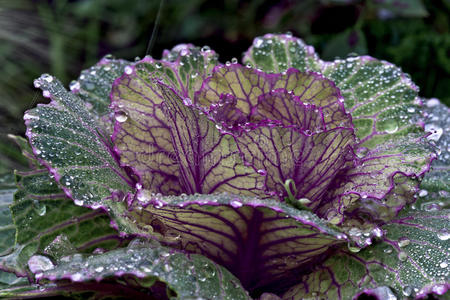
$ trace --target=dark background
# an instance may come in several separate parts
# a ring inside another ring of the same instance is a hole
[[[228,0],[164,0],[160,14],[160,20],[153,46],[149,54],[159,59],[163,49],[172,47],[179,43],[188,42],[200,46],[207,45],[219,53],[222,62],[236,58],[240,59],[243,53],[251,44],[254,37],[271,32],[290,32],[314,46],[323,59],[332,59],[346,56],[350,53],[366,54],[392,62],[408,73],[419,87],[421,96],[438,98],[450,105],[450,0],[288,0],[274,1],[254,0],[250,1]],[[77,77],[81,70],[95,64],[102,56],[109,54],[130,60],[144,56],[153,31],[158,10],[161,5],[161,0],[56,0],[52,1],[14,0],[0,1],[0,159],[4,161],[15,157],[14,150],[6,140],[6,133],[23,134],[23,111],[34,106],[43,100],[41,93],[33,88],[32,81],[42,73],[51,73],[67,84]]]

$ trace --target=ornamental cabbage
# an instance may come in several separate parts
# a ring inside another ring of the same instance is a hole
[[[449,109],[435,99],[427,100],[418,97],[418,89],[406,74],[392,64],[366,56],[354,56],[329,62],[319,59],[313,48],[294,36],[268,34],[254,40],[240,64],[235,60],[221,65],[214,51],[184,43],[164,52],[161,60],[146,57],[133,63],[106,57],[71,83],[69,92],[54,76],[45,74],[33,82],[51,102],[25,112],[28,142],[19,137],[13,137],[30,163],[30,171],[15,173],[16,187],[5,184],[1,198],[2,221],[1,295],[8,297],[56,296],[106,298],[113,296],[164,299],[355,299],[365,294],[381,299],[423,298],[430,294],[445,295],[449,285],[448,250],[445,244],[449,237],[448,183],[448,138],[442,134],[448,125]]]

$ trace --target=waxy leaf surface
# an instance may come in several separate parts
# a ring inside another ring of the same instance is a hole
[[[263,180],[265,179],[252,168],[245,166],[240,156],[235,142],[232,136],[225,135],[219,131],[214,123],[192,106],[185,105],[180,97],[172,89],[162,84],[158,84],[165,101],[165,111],[168,118],[173,143],[176,149],[176,156],[180,169],[180,184],[184,193],[191,194],[197,193],[206,194],[221,192],[228,192],[243,195],[255,195],[262,194]]]
[[[328,255],[334,248],[346,243],[345,235],[328,227],[326,223],[308,211],[302,211],[277,201],[238,197],[228,194],[163,197],[152,196],[149,191],[142,190],[133,201],[126,217],[135,221],[135,232],[154,238],[166,244],[192,252],[205,255],[230,270],[250,292],[283,290],[296,281],[299,274],[306,272],[314,265]]]
[[[46,169],[17,173],[16,177],[18,190],[14,196],[14,201],[11,205],[12,215],[17,232],[16,236],[10,241],[14,247],[0,258],[0,263],[3,268],[11,271],[21,276],[27,275],[27,267],[29,258],[36,253],[47,253],[55,260],[59,259],[60,254],[64,254],[64,247],[71,248],[75,251],[86,253],[90,253],[98,248],[105,250],[113,249],[127,243],[128,239],[120,238],[117,232],[110,227],[110,221],[108,215],[102,210],[93,210],[75,205],[72,200],[68,198],[49,175]]]
[[[120,167],[112,150],[110,139],[94,117],[87,109],[84,102],[76,95],[66,91],[60,82],[49,75],[43,75],[35,81],[36,87],[40,87],[43,91],[44,96],[50,97],[52,101],[46,105],[41,105],[25,113],[24,117],[27,128],[26,134],[37,158],[40,163],[48,168],[50,172],[61,185],[64,192],[78,204],[94,207],[105,207],[113,192],[121,192],[126,193],[135,184],[125,171]]]
[[[178,183],[179,170],[176,160],[176,150],[173,146],[167,118],[162,112],[163,98],[160,92],[153,82],[155,78],[174,88],[183,99],[192,97],[194,90],[199,87],[210,70],[217,62],[217,58],[214,52],[210,50],[202,51],[189,45],[183,45],[166,54],[167,60],[160,61],[147,57],[133,65],[127,66],[123,75],[115,81],[111,95],[111,106],[115,114],[115,129],[112,137],[116,151],[120,158],[120,162],[122,166],[130,167],[139,178],[139,183],[144,187],[165,194],[179,194],[181,190]]]
[[[417,177],[422,176],[429,168],[431,162],[435,157],[434,151],[423,138],[425,134],[418,124],[420,113],[418,90],[406,74],[392,64],[366,56],[341,59],[330,62],[320,60],[312,47],[305,45],[300,39],[287,35],[275,35],[269,34],[256,39],[244,56],[244,63],[249,63],[267,72],[289,72],[291,67],[296,67],[303,71],[318,71],[336,84],[342,94],[346,111],[351,114],[352,123],[359,141],[352,146],[360,159],[353,168],[344,171],[336,177],[336,181],[331,185],[329,193],[326,197],[333,204],[334,208],[322,205],[320,214],[335,223],[342,222],[345,208],[359,202],[356,207],[366,207],[372,218],[387,220],[395,216],[405,203],[409,203],[418,185]],[[349,214],[355,212],[355,207],[351,207]],[[328,113],[324,111],[325,120]],[[411,140],[416,142],[412,145]]]
[[[317,266],[312,273],[299,278],[299,284],[291,289],[284,295],[282,299],[352,299],[357,294],[364,292],[374,295],[378,295],[378,299],[394,299],[412,296],[423,297],[431,293],[444,296],[449,286],[449,264],[450,256],[448,245],[450,223],[449,210],[442,210],[433,212],[409,209],[403,212],[389,224],[382,227],[386,235],[374,244],[358,253],[354,253],[347,250],[340,250],[323,263]]]
[[[120,296],[128,298],[149,299],[212,299],[230,300],[249,299],[249,297],[239,282],[231,273],[221,266],[200,255],[189,255],[161,246],[156,243],[149,244],[133,241],[128,248],[123,248],[111,251],[104,254],[93,255],[75,260],[71,258],[61,262],[54,268],[45,272],[41,278],[54,282],[58,286],[59,281],[70,280],[75,288],[89,290],[100,298],[108,296]]]
[[[115,59],[111,56],[105,56],[95,65],[85,70],[83,70],[77,80],[72,81],[69,86],[71,92],[79,96],[84,101],[87,108],[94,116],[98,118],[98,121],[109,134],[112,133],[114,123],[111,119],[111,112],[109,108],[110,104],[110,95],[114,81],[123,74],[124,68],[130,63],[124,60]]]
[[[335,83],[342,93],[346,110],[351,113],[357,137],[361,139],[360,144],[368,148],[372,148],[383,142],[408,133],[418,131],[415,121],[415,117],[420,108],[416,105],[418,89],[406,74],[402,73],[399,68],[387,62],[378,60],[368,56],[350,57],[329,62],[320,60],[312,47],[304,44],[300,39],[287,35],[278,35],[268,34],[255,39],[253,44],[245,54],[243,59],[244,63],[248,63],[267,72],[283,72],[293,67],[303,71],[313,70],[320,73]]]

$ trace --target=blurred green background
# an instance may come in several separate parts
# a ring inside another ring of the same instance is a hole
[[[327,59],[346,56],[350,53],[366,54],[392,62],[408,73],[419,87],[421,96],[438,98],[450,105],[450,0],[288,0],[274,1],[254,0],[250,1],[228,0],[223,1],[191,0],[133,0],[81,0],[77,1],[61,0],[48,1],[28,0],[0,0],[0,63],[1,67],[0,86],[0,151],[0,170],[20,167],[14,161],[16,149],[6,142],[6,133],[23,134],[24,130],[22,115],[25,110],[44,100],[39,92],[33,88],[32,81],[42,73],[52,73],[66,84],[77,77],[81,70],[90,66],[107,54],[130,60],[144,56],[153,31],[158,10],[161,5],[159,26],[150,54],[159,59],[163,49],[172,47],[178,43],[189,42],[199,46],[208,45],[220,54],[220,60],[224,62],[234,57],[241,58],[242,54],[251,44],[254,37],[270,32],[291,32],[315,47],[322,58]]]

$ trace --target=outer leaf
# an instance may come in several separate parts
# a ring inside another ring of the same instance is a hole
[[[94,293],[99,293],[100,298],[107,296],[112,297],[110,287],[113,286],[113,291],[120,292],[112,296],[138,297],[142,299],[167,299],[250,299],[238,281],[229,271],[200,255],[189,255],[157,245],[142,244],[137,246],[133,243],[126,249],[117,249],[104,254],[90,256],[79,260],[62,262],[53,269],[46,271],[41,277],[57,283],[62,282],[67,279],[71,281],[75,287],[84,288],[89,292],[90,288]]]
[[[270,291],[277,292],[284,290],[297,280],[298,276],[306,272],[314,265],[328,255],[330,251],[346,242],[346,236],[329,228],[325,222],[308,211],[301,211],[278,201],[260,200],[253,198],[240,198],[227,194],[183,196],[177,197],[161,197],[151,196],[149,191],[141,190],[137,195],[127,214],[128,219],[135,221],[136,227],[135,232],[158,239],[163,242],[190,252],[203,254],[225,267],[241,280],[242,284],[255,295]]]
[[[291,289],[284,295],[283,299],[324,299],[352,299],[356,294],[364,291],[379,296],[378,299],[396,299],[392,292],[380,287],[389,286],[398,297],[407,296],[423,297],[430,292],[442,296],[449,288],[449,269],[448,265],[450,257],[448,247],[450,221],[449,216],[450,210],[431,212],[410,210],[404,212],[390,224],[382,227],[386,234],[380,242],[357,253],[342,250],[317,267],[312,273],[303,277],[299,280],[301,283]],[[379,295],[384,290],[384,296]]]
[[[50,97],[52,101],[47,105],[41,105],[34,109],[27,111],[24,117],[26,121],[27,130],[26,134],[36,156],[41,164],[46,166],[61,185],[65,193],[78,204],[97,207],[105,206],[113,191],[128,191],[134,183],[119,166],[112,151],[109,139],[92,115],[87,111],[83,102],[75,95],[66,91],[58,80],[49,75],[44,75],[35,81],[35,85],[43,90],[44,96]]]
[[[201,51],[188,45],[181,45],[165,55],[170,61],[158,61],[148,57],[133,65],[125,68],[125,74],[115,81],[111,95],[111,106],[115,113],[116,119],[113,139],[116,151],[120,157],[121,165],[130,167],[139,178],[140,184],[146,188],[166,194],[177,194],[181,192],[178,181],[179,172],[168,126],[168,120],[161,111],[163,99],[160,93],[152,83],[152,78],[155,77],[176,89],[183,98],[192,97],[193,91],[200,86],[202,81],[217,62],[217,58],[214,52],[209,50]]]
[[[9,206],[12,202],[14,193],[17,189],[13,188],[2,187],[0,190],[0,253],[4,253],[8,251],[8,249],[12,248],[14,244],[14,239],[16,231],[12,218]],[[4,176],[2,176],[3,181],[4,180]]]
[[[14,193],[16,191],[13,179],[9,174],[0,176],[1,187],[0,185],[0,261],[1,259],[1,255],[6,255],[13,250],[16,231],[13,221],[9,206],[12,202]],[[0,284],[0,288],[11,286],[27,282],[27,278],[20,278],[9,271],[15,271],[4,265],[0,264]]]
[[[253,45],[245,54],[243,60],[267,72],[271,71],[282,72],[294,67],[302,71],[310,70],[322,73],[326,77],[333,81],[342,93],[346,110],[351,113],[356,130],[357,137],[361,139],[360,144],[371,149],[386,140],[405,135],[410,132],[417,132],[418,128],[413,123],[414,117],[418,110],[414,100],[418,100],[417,95],[418,89],[400,69],[389,63],[366,56],[356,57],[350,57],[346,59],[327,62],[320,60],[314,52],[313,48],[304,44],[300,39],[287,35],[277,35],[269,34],[255,39]]]
[[[177,150],[175,154],[180,168],[180,184],[183,188],[183,192],[190,194],[198,193],[203,194],[208,194],[216,192],[224,192],[237,193],[241,195],[255,195],[262,194],[263,180],[262,175],[258,174],[253,168],[245,166],[240,157],[236,144],[231,136],[222,134],[216,127],[216,125],[192,106],[186,106],[178,95],[166,85],[159,85],[167,107],[166,111],[169,121],[173,143]]]
[[[70,83],[70,90],[84,100],[87,107],[95,116],[99,118],[99,121],[107,131],[108,133],[112,133],[112,124],[110,116],[110,111],[109,107],[110,103],[110,94],[114,80],[122,75],[125,67],[129,62],[122,60],[117,60],[109,55],[101,59],[97,64],[86,70],[82,71],[78,79]]]
[[[427,138],[434,143],[439,150],[439,154],[437,159],[433,161],[431,172],[426,174],[421,184],[416,203],[413,205],[417,208],[431,211],[435,210],[439,210],[443,208],[450,208],[450,133],[450,108],[441,103],[436,98],[431,99],[423,99],[424,103],[425,121],[425,128],[430,134]]]
[[[15,196],[14,202],[11,206],[11,210],[17,230],[15,250],[0,258],[0,263],[4,268],[12,271],[21,276],[26,276],[28,259],[35,253],[48,253],[54,255],[53,259],[59,259],[56,252],[52,250],[55,246],[61,248],[57,250],[62,254],[62,247],[69,246],[78,252],[89,253],[98,248],[105,250],[114,249],[128,241],[119,237],[116,231],[110,227],[109,218],[103,210],[93,210],[74,205],[72,200],[67,198],[54,180],[48,175],[47,170],[36,170],[30,172],[17,174],[17,182],[19,189]],[[60,240],[65,238],[70,245],[63,245]]]

